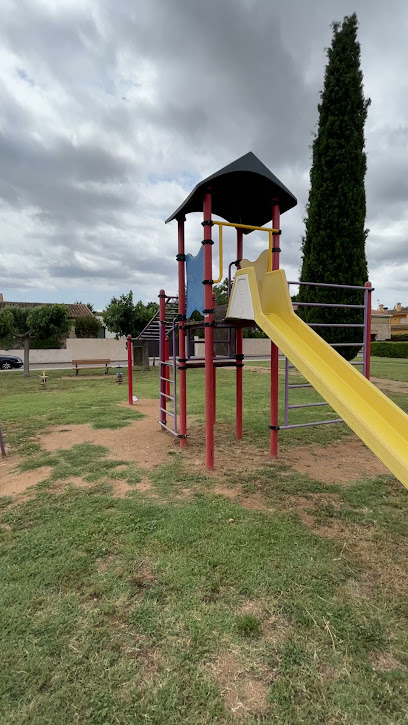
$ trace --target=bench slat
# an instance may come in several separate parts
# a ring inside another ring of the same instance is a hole
[[[88,360],[72,360],[72,364],[74,365],[79,364],[83,365],[84,364],[108,364],[111,362],[110,359],[92,359]]]
[[[110,359],[90,359],[86,360],[72,360],[72,365],[76,370],[76,375],[78,375],[79,370],[79,366],[86,366],[90,367],[103,366],[103,364],[106,368],[105,374],[108,374],[108,367],[111,363]]]

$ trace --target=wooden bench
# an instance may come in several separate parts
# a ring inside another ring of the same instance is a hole
[[[79,367],[97,367],[105,365],[106,371],[105,369],[105,374],[108,374],[109,368],[111,362],[110,359],[90,359],[86,360],[72,360],[72,365],[76,370],[76,375],[78,375]]]

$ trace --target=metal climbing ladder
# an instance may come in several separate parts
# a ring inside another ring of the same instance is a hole
[[[157,328],[152,326],[151,330],[158,331],[160,368],[159,381],[159,423],[161,427],[177,437],[179,437],[177,415],[177,339],[178,317],[178,298],[166,296],[162,289],[159,296],[160,300],[159,312],[156,317]],[[170,425],[169,417],[173,423]],[[170,353],[170,343],[171,345],[171,356]]]

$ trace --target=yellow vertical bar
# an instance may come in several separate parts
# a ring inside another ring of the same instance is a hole
[[[271,229],[269,232],[269,246],[268,265],[268,270],[269,272],[272,271],[272,251],[273,237]]]
[[[213,280],[214,283],[218,283],[222,281],[223,271],[223,238],[222,229],[223,229],[222,225],[218,225],[219,233],[219,276],[218,278]]]

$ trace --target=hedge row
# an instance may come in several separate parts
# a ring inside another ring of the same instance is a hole
[[[371,355],[380,357],[403,358],[408,358],[408,342],[392,342],[373,342],[371,345]]]

